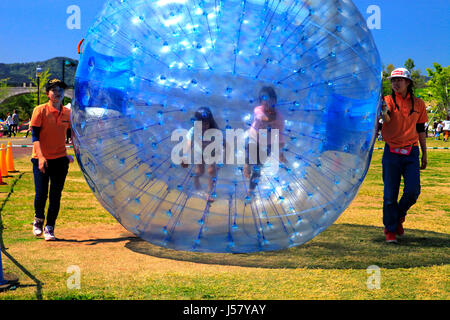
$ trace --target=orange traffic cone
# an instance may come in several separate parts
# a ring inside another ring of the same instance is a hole
[[[2,180],[2,173],[0,169],[0,185],[7,185],[7,183]]]
[[[7,171],[10,172],[18,172],[16,169],[15,171],[14,162],[12,148],[12,143],[10,142],[9,141],[7,145],[6,156],[6,161]]]
[[[0,163],[1,173],[3,177],[8,177],[8,174],[6,162],[6,149],[4,144],[1,144],[0,151]]]

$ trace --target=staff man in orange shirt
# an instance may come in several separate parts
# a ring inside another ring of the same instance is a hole
[[[73,157],[67,155],[65,143],[66,132],[70,125],[71,111],[63,106],[64,92],[67,85],[59,79],[52,79],[46,85],[46,90],[49,101],[45,104],[36,107],[33,111],[32,117],[29,125],[32,129],[32,137],[33,145],[32,158],[35,187],[35,198],[34,202],[35,214],[35,219],[33,225],[33,232],[35,236],[40,236],[43,232],[45,240],[55,240],[54,229],[57,217],[59,212],[61,195],[64,185],[70,162],[73,162]],[[47,197],[49,197],[49,205],[47,215],[47,220],[45,228],[43,229],[45,218],[44,210],[46,205]]]
[[[382,160],[384,188],[383,205],[383,222],[385,226],[386,242],[397,242],[396,236],[404,234],[403,224],[408,210],[417,200],[420,193],[420,170],[427,167],[427,155],[425,131],[425,123],[428,121],[425,104],[422,100],[414,96],[413,89],[413,83],[410,72],[404,68],[398,68],[391,72],[392,94],[384,98],[386,103],[383,107],[382,113],[383,119],[382,136],[386,142]],[[401,179],[402,175],[404,180],[404,188],[402,198],[398,200]],[[419,163],[419,153],[418,143],[420,143],[422,155]]]

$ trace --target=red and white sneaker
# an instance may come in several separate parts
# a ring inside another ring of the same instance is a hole
[[[386,237],[386,242],[389,243],[396,243],[398,242],[396,238],[396,233],[394,232],[389,232],[386,228],[384,232]]]
[[[396,231],[396,235],[400,236],[404,235],[404,231],[403,224],[405,221],[405,217],[401,217],[403,218],[400,218]]]
[[[50,226],[46,226],[44,229],[44,239],[47,241],[52,241],[56,240],[55,236],[54,235],[54,227]]]

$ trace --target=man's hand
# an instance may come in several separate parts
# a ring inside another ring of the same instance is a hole
[[[39,170],[43,173],[45,173],[45,170],[47,167],[48,166],[46,158],[42,156],[38,158],[39,164]]]
[[[426,169],[427,165],[427,155],[426,153],[422,153],[421,161],[421,165],[420,169],[422,170]]]

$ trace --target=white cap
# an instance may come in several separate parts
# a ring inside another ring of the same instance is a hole
[[[389,79],[399,77],[404,78],[408,78],[406,79],[412,80],[410,71],[405,68],[397,68],[391,72],[391,76],[387,78]]]

